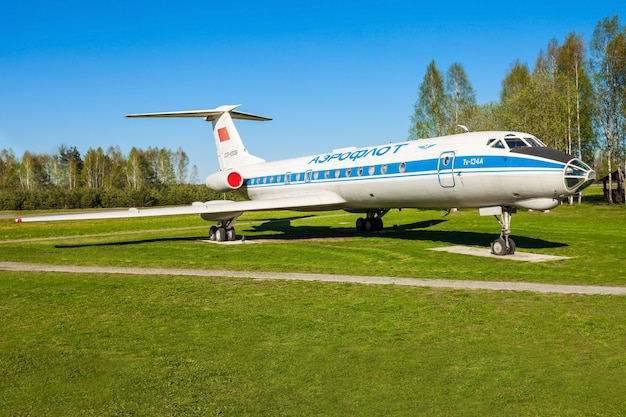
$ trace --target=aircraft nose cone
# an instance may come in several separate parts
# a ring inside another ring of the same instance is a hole
[[[596,177],[595,171],[581,160],[577,158],[573,158],[566,166],[564,172],[564,179],[567,190],[573,194],[578,193],[592,184]]]

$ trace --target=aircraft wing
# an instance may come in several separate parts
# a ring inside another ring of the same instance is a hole
[[[225,220],[237,217],[246,211],[259,211],[285,209],[302,210],[309,210],[341,208],[346,203],[344,199],[333,193],[323,193],[309,195],[261,200],[235,201],[225,200],[214,200],[206,202],[194,202],[192,205],[142,209],[132,208],[128,210],[119,210],[71,213],[62,213],[51,215],[32,216],[14,219],[17,223],[28,222],[61,221],[73,220],[110,219],[193,214],[200,214],[206,220]]]

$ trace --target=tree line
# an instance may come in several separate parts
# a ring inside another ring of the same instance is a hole
[[[626,157],[626,27],[620,23],[619,15],[598,21],[587,48],[581,35],[571,32],[562,43],[552,39],[544,50],[540,51],[532,69],[526,64],[515,61],[502,81],[499,101],[477,105],[474,90],[461,63],[453,63],[444,74],[440,71],[433,59],[427,67],[410,120],[409,139],[413,139],[459,133],[465,128],[475,131],[484,130],[508,130],[532,133],[549,146],[580,157],[593,165],[600,177],[617,170],[623,186]]]
[[[81,208],[142,207],[179,204],[187,204],[193,201],[204,201],[221,198],[222,194],[214,192],[199,184],[198,170],[195,165],[189,170],[189,157],[181,147],[175,151],[165,148],[149,148],[145,150],[133,147],[128,155],[124,155],[118,147],[109,147],[106,152],[101,148],[89,148],[83,157],[75,146],[61,145],[56,154],[37,154],[26,151],[19,159],[11,149],[1,149],[0,154],[0,210],[38,209],[66,209]]]

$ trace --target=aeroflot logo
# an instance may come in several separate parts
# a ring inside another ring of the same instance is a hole
[[[404,143],[403,144],[391,145],[358,150],[354,151],[349,151],[342,153],[329,154],[317,156],[308,162],[308,164],[316,163],[321,164],[335,160],[342,161],[349,160],[353,161],[370,156],[380,157],[389,153],[396,154],[402,147],[408,145]]]

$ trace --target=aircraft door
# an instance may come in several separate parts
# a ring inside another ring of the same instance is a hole
[[[448,151],[440,154],[437,167],[438,173],[438,180],[441,187],[446,188],[453,188],[455,185],[454,171],[455,151]]]

